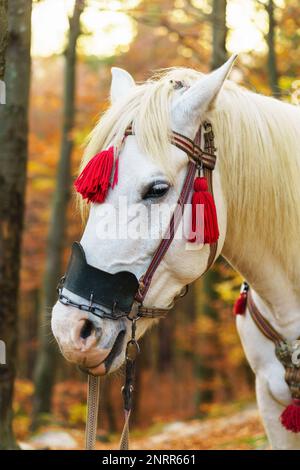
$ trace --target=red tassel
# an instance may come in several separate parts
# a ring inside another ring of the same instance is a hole
[[[235,301],[233,310],[236,315],[240,314],[244,314],[246,309],[247,303],[247,292],[241,292],[239,296],[236,301]]]
[[[293,432],[296,433],[300,432],[300,399],[293,399],[291,404],[287,406],[281,415],[280,419],[283,426],[284,427],[288,430]]]
[[[81,194],[83,198],[88,200],[88,202],[93,202],[102,203],[105,199],[110,186],[110,182],[114,161],[114,148],[110,147],[108,150],[104,150],[97,154],[90,160],[76,180],[75,179],[74,185],[77,191]]]
[[[198,204],[203,204],[204,208],[204,236],[203,243],[211,244],[217,241],[219,237],[219,233],[216,208],[212,194],[208,190],[208,186],[207,179],[203,176],[197,176],[194,182],[194,192],[192,198],[192,232],[197,235],[189,239],[190,242],[194,242],[200,239],[201,234],[197,233],[201,227],[199,225],[199,217],[197,207]]]

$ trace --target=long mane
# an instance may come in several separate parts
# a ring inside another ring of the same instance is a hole
[[[210,119],[213,124],[218,150],[218,161],[224,193],[228,208],[228,227],[236,227],[231,234],[241,244],[242,240],[253,236],[269,249],[286,268],[287,272],[291,272],[291,258],[298,255],[300,236],[300,108],[274,99],[251,92],[227,80],[214,107],[205,118]],[[95,153],[110,143],[119,144],[128,125],[132,122],[141,151],[157,162],[172,177],[172,165],[169,148],[170,118],[170,100],[174,91],[171,80],[180,80],[189,85],[203,75],[191,69],[175,68],[163,71],[137,87],[125,97],[106,111],[90,135],[82,162],[82,168]]]

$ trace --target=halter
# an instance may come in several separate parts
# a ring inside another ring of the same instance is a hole
[[[58,287],[59,301],[65,305],[70,305],[89,312],[101,318],[109,318],[115,320],[126,317],[132,322],[131,337],[126,346],[126,362],[125,383],[122,392],[124,402],[125,422],[120,444],[121,449],[128,449],[129,419],[132,407],[132,397],[134,386],[135,361],[139,352],[139,346],[135,337],[136,323],[140,318],[163,318],[171,308],[178,297],[183,297],[187,293],[188,285],[184,290],[173,302],[168,308],[145,307],[143,303],[155,273],[172,242],[184,212],[185,205],[190,198],[197,169],[201,168],[207,180],[209,191],[213,197],[212,174],[216,161],[214,138],[212,126],[209,122],[205,122],[197,131],[194,141],[176,132],[171,133],[171,143],[187,154],[189,161],[185,178],[176,207],[171,217],[166,237],[161,240],[146,271],[138,281],[133,273],[126,272],[111,274],[91,266],[87,264],[83,249],[79,243],[74,244],[71,258],[66,274],[61,280]],[[86,430],[86,449],[93,449],[95,445],[97,412],[99,396],[100,379],[89,374],[88,387],[88,410]],[[217,242],[209,244],[210,251],[205,273],[213,263],[217,252]],[[86,303],[79,304],[71,299],[69,295],[64,292],[64,288],[85,299]],[[129,136],[135,133],[130,125],[125,132],[125,136]],[[202,136],[204,141],[204,148],[200,147]],[[118,288],[118,294],[114,291]]]

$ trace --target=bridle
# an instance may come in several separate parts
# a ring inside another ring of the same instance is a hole
[[[136,300],[140,305],[139,311],[142,317],[144,311],[143,302],[147,293],[154,275],[156,271],[173,240],[183,214],[184,208],[189,199],[196,172],[200,166],[209,178],[210,193],[212,190],[212,171],[215,167],[216,159],[214,143],[214,136],[211,124],[206,121],[203,126],[203,131],[205,145],[204,150],[201,148],[202,126],[198,130],[194,141],[176,132],[172,132],[171,142],[177,147],[184,151],[189,156],[189,162],[185,179],[175,210],[171,217],[169,224],[168,231],[169,236],[162,239],[152,258],[147,270],[139,280],[140,284],[138,292],[136,296]],[[209,269],[214,260],[217,249],[217,243],[210,245],[210,253],[207,267],[205,272]],[[128,128],[125,134],[129,136],[133,134],[132,128]],[[170,308],[165,310],[165,314]]]
[[[141,278],[134,283],[133,274],[128,272],[116,273],[123,276],[122,281],[125,286],[129,286],[130,294],[120,291],[117,301],[114,290],[116,283],[114,276],[91,266],[86,263],[83,249],[79,243],[74,243],[71,259],[65,276],[61,279],[58,289],[58,299],[61,303],[87,311],[99,317],[117,320],[121,318],[128,318],[131,322],[131,337],[126,346],[125,383],[122,389],[125,417],[125,422],[120,443],[120,449],[128,449],[129,421],[132,405],[132,396],[134,388],[134,376],[136,359],[139,352],[139,347],[136,337],[136,323],[141,318],[163,318],[171,308],[178,297],[182,297],[187,293],[188,285],[184,290],[173,302],[168,308],[145,307],[143,303],[152,281],[154,275],[172,242],[183,216],[185,206],[189,200],[197,170],[201,169],[207,179],[209,191],[213,196],[212,173],[216,163],[214,136],[211,123],[205,122],[197,131],[194,141],[173,131],[170,138],[171,143],[187,154],[189,161],[185,178],[176,206],[169,223],[168,236],[163,237],[156,250],[146,271]],[[86,449],[93,449],[95,444],[100,381],[99,377],[89,375],[88,384],[88,404],[86,434]],[[217,252],[217,242],[209,244],[210,250],[205,273],[214,262]],[[73,300],[64,292],[64,288],[78,295],[88,302],[80,304]],[[133,129],[130,125],[125,132],[125,137],[135,134]],[[85,281],[91,277],[94,282],[94,292]],[[107,287],[105,293],[100,285],[104,283]],[[107,291],[111,291],[111,296],[107,295]],[[203,137],[204,147],[201,146]],[[123,309],[119,307],[123,304]]]

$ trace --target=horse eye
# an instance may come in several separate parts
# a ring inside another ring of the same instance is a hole
[[[163,196],[168,192],[169,188],[169,184],[165,182],[155,182],[151,184],[151,185],[147,190],[143,196],[144,200],[148,199],[159,198]]]

